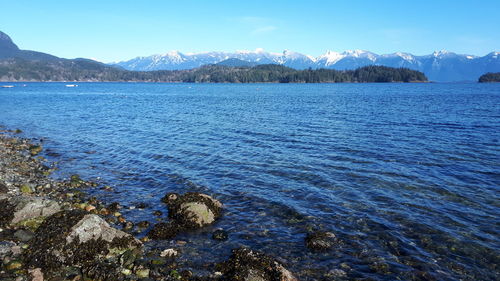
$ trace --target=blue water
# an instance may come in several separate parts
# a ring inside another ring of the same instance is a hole
[[[180,263],[202,273],[213,269],[213,263],[226,259],[234,246],[247,245],[277,257],[302,280],[331,279],[343,269],[346,279],[369,278],[377,280],[458,280],[494,280],[499,278],[500,238],[500,84],[319,84],[309,85],[254,84],[250,85],[218,84],[172,84],[82,83],[76,88],[66,88],[62,83],[28,83],[0,89],[0,123],[10,128],[21,128],[25,137],[44,139],[45,157],[58,162],[60,178],[76,173],[87,179],[101,178],[100,182],[113,186],[115,192],[89,191],[107,202],[117,201],[128,207],[145,201],[149,207],[143,210],[125,210],[125,216],[133,221],[154,220],[153,210],[167,211],[159,199],[167,192],[199,191],[213,195],[225,204],[224,217],[213,226],[177,237],[188,242],[183,248]],[[341,241],[334,251],[313,254],[304,247],[304,235],[313,228],[333,231]],[[230,239],[224,243],[211,240],[211,232],[218,228],[229,230]],[[154,247],[171,247],[171,241],[150,244]]]

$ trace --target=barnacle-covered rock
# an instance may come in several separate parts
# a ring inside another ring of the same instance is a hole
[[[109,224],[97,215],[90,214],[82,210],[73,210],[69,211],[61,211],[47,218],[37,230],[34,237],[31,241],[28,249],[25,255],[25,260],[30,266],[53,269],[66,265],[90,266],[110,258],[116,257],[130,249],[135,249],[140,250],[142,247],[142,243],[129,234],[109,226]]]
[[[168,205],[169,218],[179,225],[184,227],[193,229],[202,227],[211,224],[221,216],[222,204],[217,200],[205,194],[189,192],[187,194],[181,195],[174,193],[167,194],[162,200],[164,202]]]
[[[242,247],[233,250],[229,260],[218,265],[218,269],[222,272],[224,280],[247,281],[297,281],[296,277],[280,263],[274,259],[260,252],[251,250],[250,248]]]

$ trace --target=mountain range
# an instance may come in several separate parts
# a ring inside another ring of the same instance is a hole
[[[127,70],[120,67],[108,65],[88,59],[66,59],[39,52],[18,49],[18,47],[7,34],[0,32],[0,81],[6,82],[47,81],[58,81],[93,82],[105,81],[126,82],[175,82],[198,83],[337,83],[348,82],[355,83],[378,82],[424,82],[428,81],[423,73],[405,68],[393,68],[381,66],[368,66],[354,70],[342,71],[322,69],[314,70],[298,70],[278,64],[256,64],[234,58],[227,59],[216,64],[207,64],[196,68],[185,70],[170,70],[136,71]]]
[[[138,57],[128,61],[106,64],[88,59],[66,59],[39,52],[19,49],[8,35],[0,31],[0,80],[5,81],[140,81],[170,81],[174,79],[171,73],[147,73],[143,71],[189,70],[198,68],[205,65],[217,65],[227,67],[252,67],[268,64],[277,64],[282,66],[300,70],[307,69],[353,70],[363,66],[374,65],[398,68],[402,67],[423,72],[429,80],[446,82],[457,81],[477,81],[481,75],[490,72],[500,72],[500,52],[492,52],[482,57],[467,55],[461,55],[450,52],[442,51],[424,56],[416,56],[406,53],[399,53],[380,55],[371,52],[358,50],[339,53],[330,51],[318,57],[314,57],[286,50],[282,53],[272,53],[259,49],[252,51],[192,53],[185,54],[175,51],[164,54],[145,57]]]
[[[430,55],[418,56],[401,52],[380,55],[367,51],[358,50],[339,52],[329,51],[318,57],[311,56],[286,50],[281,53],[266,52],[262,48],[253,51],[219,52],[191,53],[183,53],[176,51],[143,57],[137,57],[133,59],[112,64],[128,70],[140,71],[163,70],[176,70],[191,69],[210,64],[225,63],[232,60],[231,65],[238,61],[242,64],[256,65],[261,64],[278,64],[297,69],[318,69],[322,68],[340,70],[354,69],[369,65],[378,65],[392,67],[403,67],[423,72],[432,81],[446,82],[463,81],[476,81],[483,74],[489,72],[500,72],[500,52],[492,52],[482,57],[458,54],[446,51],[437,51]]]

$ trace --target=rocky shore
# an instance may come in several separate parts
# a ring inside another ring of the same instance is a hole
[[[298,280],[281,263],[271,257],[248,248],[233,249],[233,254],[224,262],[214,266],[212,273],[206,276],[197,276],[188,270],[180,268],[175,261],[182,249],[174,248],[155,248],[148,243],[154,239],[172,240],[177,234],[210,225],[223,215],[223,204],[209,195],[191,192],[183,194],[169,193],[162,199],[169,218],[155,224],[146,221],[134,225],[120,213],[121,204],[114,202],[102,202],[85,193],[90,188],[109,188],[73,175],[68,180],[56,180],[50,176],[56,167],[39,155],[43,150],[42,144],[15,136],[21,131],[0,130],[0,280],[74,280],[263,280]],[[227,240],[228,235],[224,230],[214,232],[213,239]],[[316,248],[329,247],[328,242],[317,243],[310,241]],[[320,239],[330,238],[324,235]]]

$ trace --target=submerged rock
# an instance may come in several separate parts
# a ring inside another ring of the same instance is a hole
[[[25,254],[25,260],[31,266],[51,269],[55,269],[64,265],[79,266],[97,266],[97,263],[108,258],[115,257],[130,249],[142,249],[142,243],[130,235],[124,232],[109,226],[110,225],[97,215],[90,214],[82,210],[73,210],[69,211],[61,211],[47,218],[37,230],[34,238],[30,241],[28,249]]]
[[[44,148],[40,145],[32,145],[29,149],[31,155],[34,156],[38,155],[43,149]]]
[[[248,248],[242,247],[233,250],[232,255],[228,261],[222,263],[217,266],[222,273],[225,280],[260,281],[297,281],[296,277],[280,263],[274,259],[260,252],[254,251]]]
[[[176,236],[178,233],[180,229],[179,225],[178,225],[174,223],[159,223],[155,225],[154,226],[148,234],[148,237],[152,239],[159,240],[163,240],[170,239]]]
[[[21,196],[23,195],[0,200],[0,218],[0,226],[19,225],[35,228],[42,222],[44,218],[61,210],[60,206],[57,202],[41,197]]]
[[[190,192],[183,195],[179,195],[175,193],[169,193],[161,200],[168,205],[169,217],[178,224],[184,227],[193,229],[202,227],[211,224],[221,216],[222,204],[217,200],[205,194]]]
[[[222,229],[218,229],[213,232],[212,237],[215,240],[224,241],[228,239],[228,232]]]
[[[332,249],[333,247],[337,242],[336,236],[333,233],[329,232],[322,231],[318,231],[316,232],[307,234],[306,238],[305,239],[305,243],[308,248],[314,251],[326,251]]]

